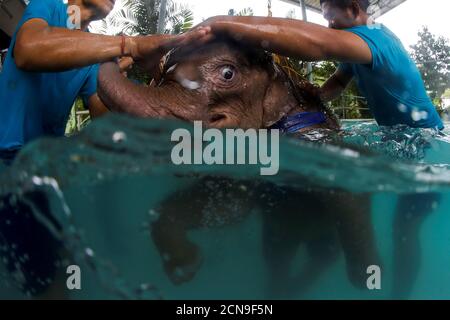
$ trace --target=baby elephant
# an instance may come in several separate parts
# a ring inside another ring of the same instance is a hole
[[[162,258],[166,273],[176,285],[191,280],[199,269],[202,261],[199,248],[187,238],[188,230],[201,227],[218,227],[240,222],[255,208],[262,213],[264,229],[264,252],[269,268],[271,292],[278,295],[294,292],[297,288],[306,289],[337,256],[341,246],[345,255],[349,278],[356,287],[364,287],[366,283],[366,270],[369,265],[379,264],[370,218],[370,198],[366,195],[356,196],[337,190],[306,191],[312,188],[311,182],[305,182],[305,189],[281,188],[267,182],[249,181],[239,181],[222,177],[206,177],[198,180],[189,188],[175,192],[158,207],[159,220],[152,224],[152,236]],[[302,134],[317,128],[339,131],[338,121],[322,104],[308,81],[293,81],[268,53],[248,47],[229,39],[218,39],[200,48],[182,48],[172,51],[165,59],[160,74],[156,75],[152,85],[148,87],[135,84],[122,76],[114,63],[103,64],[100,69],[99,84],[99,95],[111,110],[131,114],[139,117],[172,118],[188,121],[202,121],[205,126],[217,128],[280,128],[282,132]],[[301,242],[306,243],[311,259],[299,276],[292,278],[287,272]]]

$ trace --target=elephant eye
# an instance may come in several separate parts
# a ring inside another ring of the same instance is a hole
[[[233,67],[231,66],[226,66],[221,69],[221,75],[224,80],[229,81],[233,79],[235,75],[235,71]]]

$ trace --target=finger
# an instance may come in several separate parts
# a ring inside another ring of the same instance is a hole
[[[205,27],[199,27],[190,31],[185,34],[188,35],[192,38],[200,38],[212,33],[211,27],[207,26]]]
[[[214,33],[210,33],[196,41],[196,44],[199,45],[203,45],[212,41],[216,39],[216,35],[212,34]]]
[[[120,59],[119,63],[119,67],[121,71],[122,72],[127,70],[134,64],[134,60],[130,57],[125,57],[121,59]]]
[[[203,31],[207,33],[210,33],[212,30],[210,26],[198,26],[200,27],[196,28],[196,30]]]
[[[123,57],[119,59],[119,63],[121,63],[125,65],[128,64],[133,63],[133,58],[131,57]]]
[[[211,34],[211,28],[209,27],[200,27],[198,28],[190,31],[167,40],[165,46],[170,48],[171,49],[175,47],[182,46],[195,42],[210,34]]]
[[[165,50],[167,51],[172,49],[180,45],[180,44],[186,37],[184,34],[183,35],[179,35],[168,38],[164,40],[163,41],[161,47]]]
[[[216,39],[216,35],[212,34],[209,34],[203,37],[183,44],[184,47],[188,47],[193,49],[206,45],[206,44],[211,42]]]
[[[216,36],[211,33],[205,32],[201,32],[189,36],[184,39],[180,44],[179,42],[179,46],[200,46],[209,42],[213,40]]]

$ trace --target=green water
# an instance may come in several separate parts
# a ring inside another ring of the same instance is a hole
[[[203,262],[192,280],[179,286],[172,283],[163,268],[163,262],[150,235],[150,225],[159,219],[158,205],[177,190],[188,189],[203,177],[214,175],[242,181],[244,193],[254,191],[245,183],[254,182],[293,187],[308,191],[312,184],[331,194],[339,190],[354,194],[371,194],[370,218],[374,232],[375,246],[381,261],[381,290],[357,289],[349,280],[346,270],[346,261],[342,253],[326,265],[308,289],[299,288],[278,297],[292,299],[374,299],[399,298],[422,299],[450,299],[450,140],[448,135],[437,136],[428,131],[407,129],[379,130],[371,123],[348,124],[347,141],[374,150],[376,154],[356,153],[345,147],[322,146],[291,139],[283,139],[280,148],[280,174],[274,177],[261,177],[257,166],[175,166],[170,163],[170,134],[180,123],[140,120],[114,116],[93,124],[79,136],[66,140],[41,140],[28,147],[9,170],[0,177],[0,193],[17,193],[18,199],[25,191],[38,189],[46,192],[49,197],[53,214],[63,226],[63,231],[54,234],[63,240],[70,255],[82,269],[82,289],[70,293],[70,298],[85,299],[101,298],[112,299],[128,298],[133,299],[263,299],[274,296],[268,286],[271,274],[264,256],[263,230],[264,216],[256,209],[241,213],[244,218],[228,225],[192,228],[188,233],[189,239],[200,248]],[[414,230],[399,239],[394,236],[396,207],[399,195],[440,194],[439,198],[431,202],[429,211]],[[0,271],[0,298],[22,297],[15,286],[15,280],[5,271]],[[293,279],[311,259],[303,242],[298,247],[289,271]],[[401,241],[414,250],[413,258],[407,258],[400,269],[394,267],[395,242]],[[414,276],[407,278],[402,295],[394,295],[394,280],[412,272]],[[113,141],[114,132],[122,132],[123,139]],[[225,190],[211,187],[215,194]],[[233,206],[233,199],[225,199],[228,205]],[[314,218],[304,222],[314,225]],[[214,210],[205,214],[214,215]]]

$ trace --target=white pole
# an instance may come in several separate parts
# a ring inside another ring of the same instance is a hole
[[[300,0],[300,4],[302,11],[302,15],[303,21],[307,22],[308,21],[307,16],[306,5],[305,0]],[[312,69],[312,65],[309,61],[307,64],[307,69],[308,79],[310,83],[313,83],[314,79],[313,78]]]
[[[302,11],[302,15],[303,21],[307,21],[307,17],[306,6],[305,0],[300,0],[300,4]]]
[[[160,3],[159,15],[157,33],[159,34],[163,34],[165,30],[165,24],[167,9],[167,0],[161,0]]]

